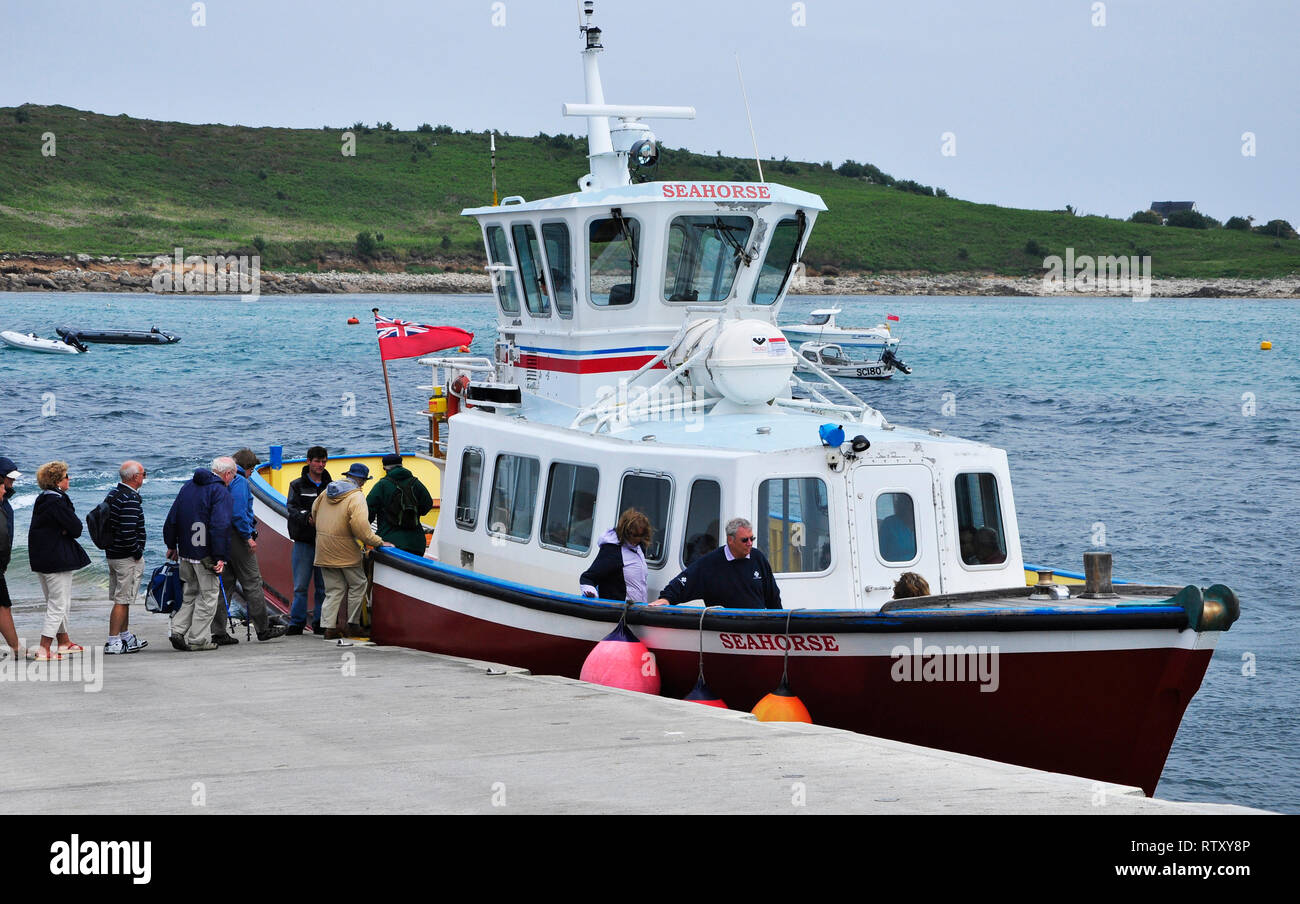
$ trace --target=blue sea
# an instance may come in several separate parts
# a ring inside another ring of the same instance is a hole
[[[1286,570],[1300,564],[1300,498],[1295,470],[1300,449],[1300,305],[1291,300],[1058,300],[920,297],[792,298],[782,321],[800,320],[811,308],[840,304],[845,325],[875,324],[892,312],[912,376],[857,384],[862,396],[897,424],[935,428],[1007,449],[1026,561],[1079,572],[1084,551],[1101,544],[1114,555],[1115,576],[1166,583],[1229,584],[1243,601],[1242,619],[1222,637],[1200,690],[1187,711],[1156,793],[1167,799],[1228,802],[1300,814],[1300,662],[1297,626],[1300,606]],[[167,329],[184,337],[174,346],[93,346],[87,355],[56,357],[0,348],[0,453],[15,459],[25,475],[15,499],[18,541],[8,575],[20,629],[43,612],[38,584],[26,568],[25,540],[39,463],[60,458],[71,465],[71,496],[83,516],[116,481],[116,468],[128,456],[145,462],[150,565],[162,560],[161,522],[176,491],[194,467],[247,445],[264,457],[273,443],[295,458],[316,442],[336,453],[383,451],[392,445],[370,308],[417,322],[455,324],[476,332],[474,352],[490,355],[496,319],[488,296],[297,296],[243,303],[236,298],[99,294],[0,294],[0,328],[53,336],[55,325]],[[404,448],[425,433],[428,371],[410,360],[389,363]],[[97,565],[78,573],[76,595],[82,601],[102,599],[102,556],[91,556]],[[95,640],[100,624],[79,630],[74,609],[73,637]]]

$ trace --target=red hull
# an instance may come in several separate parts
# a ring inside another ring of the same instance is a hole
[[[1206,670],[1213,650],[1159,647],[1140,649],[1001,653],[997,691],[986,694],[975,681],[897,681],[890,672],[896,661],[888,656],[791,657],[789,682],[819,724],[1030,767],[1140,787],[1152,795],[1183,714]],[[376,642],[524,667],[536,673],[578,677],[592,641],[519,628],[466,615],[379,585],[375,590],[372,635]],[[779,684],[783,657],[714,652],[705,654],[705,675],[711,687],[735,709],[748,710]],[[291,542],[272,530],[264,530],[258,545],[268,596],[292,602]],[[697,681],[698,655],[694,652],[653,648],[665,696],[684,697]]]

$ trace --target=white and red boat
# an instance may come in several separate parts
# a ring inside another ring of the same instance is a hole
[[[708,684],[734,709],[748,709],[776,687],[788,662],[789,684],[819,724],[1154,790],[1184,711],[1202,681],[1218,637],[1240,614],[1229,588],[1123,586],[1114,598],[1103,573],[1090,586],[1050,578],[1027,585],[1006,453],[981,443],[895,425],[824,373],[804,380],[777,321],[791,274],[824,203],[814,195],[773,183],[634,182],[630,170],[651,167],[658,152],[643,119],[693,116],[689,108],[610,105],[604,101],[597,64],[602,39],[588,7],[583,53],[587,100],[565,111],[588,119],[591,169],[574,194],[466,210],[483,228],[499,319],[493,356],[431,358],[435,409],[445,401],[451,408],[427,455],[408,458],[442,502],[426,557],[384,549],[374,555],[373,640],[577,678],[590,649],[623,617],[653,652],[665,695],[684,696],[694,687],[701,658]],[[597,540],[628,506],[645,512],[656,529],[648,554],[650,599],[686,565],[722,542],[721,526],[736,514],[750,519],[777,578],[785,611],[633,605],[580,597],[577,579],[597,555]],[[287,603],[292,591],[284,500],[298,466],[267,466],[253,480],[263,573],[270,593]],[[893,600],[893,583],[906,571],[926,577],[931,596]]]

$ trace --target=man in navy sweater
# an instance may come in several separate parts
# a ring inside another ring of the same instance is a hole
[[[753,547],[755,535],[751,522],[743,518],[734,518],[726,524],[726,544],[698,559],[664,587],[661,597],[649,605],[667,605],[702,599],[706,606],[781,609],[781,598],[770,564],[759,550]]]
[[[149,642],[138,639],[129,629],[129,608],[136,596],[144,570],[143,557],[147,536],[139,491],[146,477],[146,470],[140,462],[128,459],[119,470],[120,482],[106,497],[110,509],[109,520],[112,542],[105,552],[109,573],[109,595],[111,603],[109,634],[105,647],[106,654],[125,654],[140,651]]]

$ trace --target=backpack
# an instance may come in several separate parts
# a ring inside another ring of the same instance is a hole
[[[149,580],[146,593],[146,609],[151,612],[170,614],[179,610],[183,602],[183,585],[179,573],[179,565],[175,562],[168,561],[154,570]]]
[[[86,515],[86,522],[90,538],[96,547],[102,550],[108,550],[113,544],[115,538],[112,523],[110,501],[114,496],[111,492],[106,498]]]
[[[412,530],[419,527],[419,512],[415,489],[415,480],[411,479],[403,483],[394,483],[395,491],[388,502],[385,512],[389,521],[394,527],[404,530]]]

